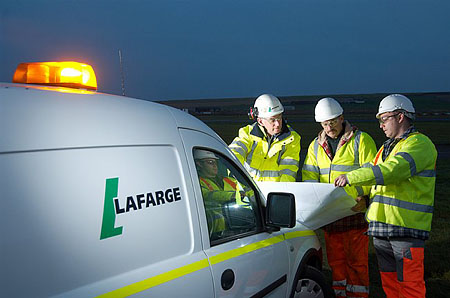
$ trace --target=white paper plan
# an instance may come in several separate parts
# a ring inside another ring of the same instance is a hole
[[[258,187],[266,197],[269,192],[285,192],[294,194],[296,202],[296,213],[297,221],[312,229],[317,229],[325,225],[347,216],[357,214],[350,209],[356,204],[355,199],[347,194],[344,188],[336,187],[332,184],[322,183],[300,182],[257,182]]]

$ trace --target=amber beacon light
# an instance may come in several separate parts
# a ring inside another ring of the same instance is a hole
[[[97,90],[97,83],[95,74],[93,68],[89,65],[83,63],[68,61],[64,62],[43,62],[23,63],[19,64],[14,74],[13,79],[13,83],[34,84],[54,86],[93,90]]]

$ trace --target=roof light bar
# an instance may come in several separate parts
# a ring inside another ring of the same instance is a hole
[[[95,74],[91,66],[83,63],[75,62],[69,61],[71,62],[43,62],[23,63],[19,64],[13,77],[13,83],[34,84],[45,85],[92,90],[97,90],[97,83]]]

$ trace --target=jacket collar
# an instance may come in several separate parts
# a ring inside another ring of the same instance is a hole
[[[264,127],[260,126],[256,121],[253,125],[252,123],[253,128],[251,130],[250,134],[254,136],[258,137],[262,139],[268,139],[268,136],[266,132]],[[287,124],[285,120],[283,118],[283,126],[282,130],[274,140],[274,141],[286,139],[287,137],[291,136],[291,129]]]
[[[344,128],[344,132],[340,139],[337,149],[338,149],[351,140],[352,137],[357,128],[356,126],[352,126],[346,119],[343,124]],[[327,146],[327,136],[324,130],[321,130],[318,135],[318,142],[322,147]]]
[[[384,161],[386,158],[388,156],[395,146],[400,140],[404,140],[408,138],[410,134],[417,132],[414,126],[412,126],[406,130],[399,138],[393,138],[386,140],[383,144],[383,151],[382,160]]]

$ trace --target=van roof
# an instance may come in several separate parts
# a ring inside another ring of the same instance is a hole
[[[66,88],[0,83],[0,152],[6,152],[104,146],[163,144],[172,144],[174,139],[178,137],[178,128],[186,128],[201,131],[221,140],[219,136],[205,124],[196,118],[180,110],[167,106],[144,100],[89,91],[73,93],[71,89]]]

